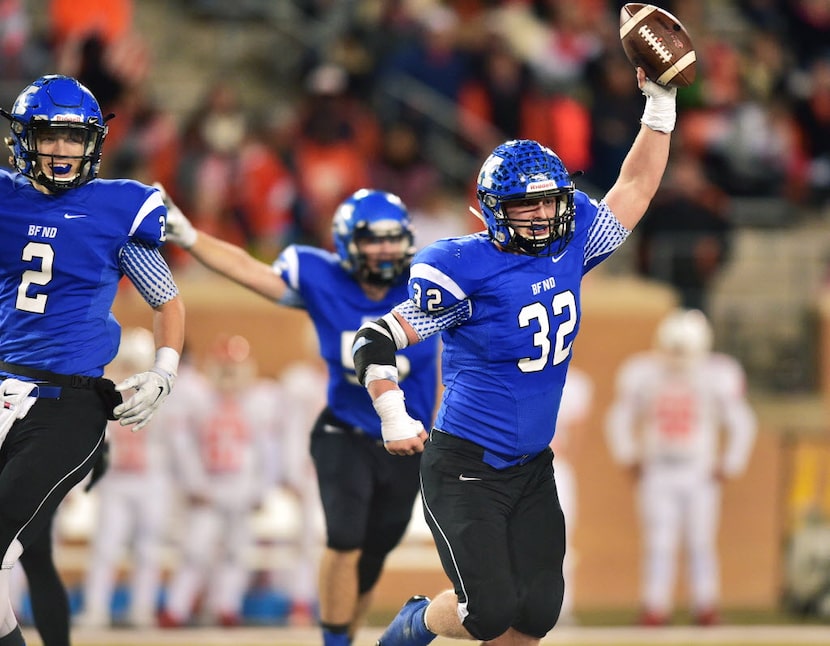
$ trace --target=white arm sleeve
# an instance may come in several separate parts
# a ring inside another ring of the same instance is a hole
[[[721,467],[724,474],[730,477],[738,476],[745,471],[753,448],[757,431],[757,422],[756,417],[745,396],[745,380],[743,370],[733,359],[724,356],[720,358],[722,365],[720,391],[722,395],[723,417],[727,438],[722,456]]]

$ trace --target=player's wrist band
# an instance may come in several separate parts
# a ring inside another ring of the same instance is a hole
[[[667,89],[659,86],[651,81],[646,82],[652,86],[643,88],[643,92],[647,98],[643,115],[640,122],[653,130],[665,133],[671,133],[674,129],[676,121],[676,103],[675,98],[676,92],[675,88]]]
[[[179,353],[174,349],[166,346],[158,349],[156,352],[154,367],[173,376],[177,375],[178,368],[180,357]]]
[[[383,393],[373,401],[374,407],[382,422],[381,427],[384,442],[407,439],[417,437],[420,431],[405,409],[403,390],[394,389]]]

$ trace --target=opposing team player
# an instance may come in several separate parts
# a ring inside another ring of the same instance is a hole
[[[136,628],[155,625],[161,578],[161,559],[166,540],[172,492],[169,436],[173,431],[163,419],[173,406],[172,397],[141,433],[134,433],[112,421],[107,427],[108,468],[92,495],[97,495],[97,517],[91,545],[91,556],[85,579],[82,614],[74,621],[76,625],[87,627],[108,627],[112,622],[111,610],[114,590],[124,563],[124,557],[129,554],[129,607],[125,623]],[[107,376],[117,381],[153,365],[154,345],[152,332],[144,328],[131,328],[123,332],[118,355],[106,369]]]
[[[24,642],[8,599],[8,571],[44,527],[67,492],[87,474],[103,446],[107,417],[114,417],[137,430],[144,426],[173,386],[184,336],[184,308],[171,274],[158,249],[165,239],[166,210],[159,191],[131,180],[96,180],[108,126],[95,98],[85,87],[70,77],[51,75],[39,78],[21,92],[10,111],[0,111],[10,123],[9,144],[14,171],[0,169],[0,357],[0,438],[3,442],[0,470],[0,645],[21,646]],[[122,276],[126,275],[154,311],[156,353],[154,366],[117,384],[102,378],[104,368],[117,353],[121,328],[110,311]],[[121,404],[120,392],[137,391]]]
[[[352,640],[367,611],[387,554],[398,544],[406,529],[418,491],[419,456],[398,460],[384,450],[380,424],[369,397],[357,381],[350,351],[352,338],[364,321],[378,317],[405,296],[414,236],[406,208],[395,194],[364,188],[342,202],[333,216],[332,229],[336,253],[299,245],[288,246],[272,266],[255,259],[242,249],[195,229],[176,207],[168,202],[173,217],[169,225],[170,239],[187,249],[198,261],[275,303],[306,309],[316,329],[321,353],[328,367],[328,402],[311,431],[311,446],[326,523],[327,540],[319,569],[319,606],[325,646],[347,646]],[[410,405],[424,420],[433,418],[437,389],[437,338],[397,354],[401,382]]]
[[[387,451],[399,456],[422,452],[421,491],[425,511],[445,572],[455,588],[441,593],[433,600],[418,596],[408,601],[380,638],[381,646],[424,646],[437,636],[530,645],[537,644],[557,622],[563,596],[564,521],[554,481],[551,443],[574,339],[580,324],[580,289],[582,277],[619,247],[642,216],[659,186],[666,165],[675,117],[675,92],[652,83],[638,68],[637,81],[647,97],[641,128],[621,168],[619,177],[600,203],[575,188],[572,177],[556,154],[537,141],[513,140],[498,146],[484,162],[478,175],[477,196],[487,232],[439,241],[425,248],[414,258],[409,283],[409,298],[359,331],[353,348],[358,377],[365,383],[380,417]],[[429,436],[416,410],[413,420],[397,383],[394,354],[440,333],[443,343],[443,401]]]
[[[204,592],[204,611],[225,628],[240,625],[244,595],[248,587],[251,570],[249,559],[254,543],[251,524],[253,512],[260,507],[267,491],[274,483],[277,458],[274,441],[279,420],[281,398],[277,381],[259,378],[257,365],[250,355],[250,345],[244,337],[222,335],[214,342],[203,369],[207,387],[200,390],[190,389],[187,400],[171,398],[170,407],[174,412],[167,420],[173,446],[174,470],[185,500],[176,571],[171,578],[159,623],[164,627],[178,627],[191,622],[198,597]]]
[[[297,516],[294,557],[288,566],[271,572],[278,587],[283,588],[292,600],[288,621],[292,626],[314,626],[318,594],[317,579],[318,565],[325,540],[325,532],[319,493],[314,472],[314,466],[308,451],[308,434],[320,412],[326,406],[326,366],[322,359],[318,357],[295,362],[286,367],[279,377],[283,392],[283,405],[281,410],[280,451],[282,458],[281,485],[293,495]]]
[[[638,481],[638,505],[643,537],[642,623],[649,626],[666,624],[670,619],[678,549],[683,542],[688,559],[688,577],[694,621],[707,626],[718,620],[719,582],[717,540],[722,480],[740,475],[749,460],[756,432],[756,419],[746,398],[744,370],[734,358],[712,351],[712,330],[703,312],[683,309],[671,312],[658,327],[655,350],[631,356],[618,370],[616,396],[607,416],[606,432],[613,458],[631,471]]]

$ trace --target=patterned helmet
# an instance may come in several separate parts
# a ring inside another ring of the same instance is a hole
[[[555,255],[562,251],[573,236],[574,204],[574,185],[570,175],[557,155],[548,148],[533,140],[512,140],[498,146],[484,162],[479,173],[477,184],[477,198],[491,239],[503,247],[532,255]],[[537,200],[550,199],[556,202],[555,215],[547,220],[544,235],[531,238],[521,236],[515,232],[508,219],[505,204],[514,201]]]
[[[376,190],[360,189],[340,204],[335,213],[332,226],[335,249],[344,268],[358,280],[384,285],[392,284],[407,271],[415,251],[413,229],[405,206],[399,197],[391,193]],[[395,258],[381,261],[379,267],[371,268],[365,254],[358,249],[357,242],[361,239],[390,239],[400,244],[399,252]]]
[[[7,141],[12,153],[14,167],[23,175],[53,191],[57,191],[79,186],[97,176],[101,159],[102,145],[107,133],[107,127],[98,102],[89,90],[75,79],[60,75],[48,75],[40,78],[24,89],[17,98],[10,113],[0,108],[0,113],[11,121],[11,137]],[[38,162],[37,138],[47,129],[72,129],[84,144],[84,152],[79,158],[81,162],[79,171],[71,177],[58,177],[44,173]]]

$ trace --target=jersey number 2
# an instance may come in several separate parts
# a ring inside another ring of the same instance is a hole
[[[47,295],[42,293],[31,297],[27,293],[30,285],[46,285],[53,279],[52,271],[54,256],[54,249],[49,244],[34,242],[30,242],[23,248],[22,261],[30,262],[36,259],[41,259],[40,270],[27,270],[23,272],[21,282],[17,288],[16,308],[23,311],[41,314],[45,313]]]

